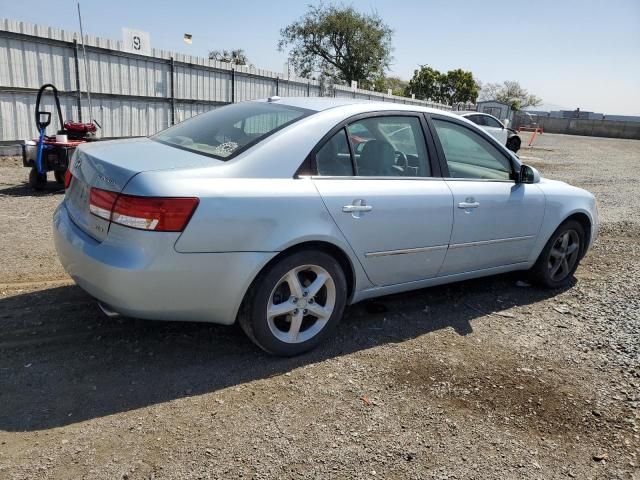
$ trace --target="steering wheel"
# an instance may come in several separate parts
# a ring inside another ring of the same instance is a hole
[[[397,150],[393,153],[395,153],[395,165],[401,167],[404,171],[408,166],[408,160],[406,155],[402,152],[398,150]]]

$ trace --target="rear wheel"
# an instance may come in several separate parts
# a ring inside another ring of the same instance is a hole
[[[342,317],[345,308],[347,287],[344,273],[339,263],[331,256],[323,252],[306,250],[294,253],[279,260],[259,275],[247,294],[238,317],[240,325],[251,340],[264,350],[272,354],[284,356],[293,356],[312,349],[329,336]]]
[[[55,179],[58,184],[63,185],[64,185],[65,181],[65,171],[55,171],[54,174]]]
[[[34,168],[32,168],[29,175],[29,184],[33,189],[38,190],[42,190],[46,188],[47,182],[47,177],[46,173],[41,174]]]
[[[535,264],[530,271],[531,279],[537,284],[550,288],[562,288],[568,286],[581,258],[584,247],[585,237],[584,229],[577,221],[569,220],[558,227],[544,248]]]
[[[513,136],[509,138],[508,139],[506,145],[507,148],[515,153],[517,153],[519,150],[521,146],[521,139],[517,136]]]

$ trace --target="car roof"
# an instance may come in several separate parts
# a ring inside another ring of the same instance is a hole
[[[375,111],[415,111],[453,116],[457,112],[453,112],[417,105],[388,102],[384,102],[361,99],[326,97],[271,97],[271,100],[267,99],[253,100],[259,102],[270,102],[277,104],[284,105],[311,110],[317,112],[344,107],[349,107],[350,111],[356,110],[363,113]]]
[[[493,116],[491,115],[486,113],[475,111],[456,111],[452,113],[463,116],[474,115],[478,115]]]

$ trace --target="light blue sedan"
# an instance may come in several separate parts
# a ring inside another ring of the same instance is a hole
[[[202,114],[148,138],[89,143],[79,147],[71,163],[66,196],[54,215],[55,244],[62,264],[75,282],[97,299],[106,313],[148,319],[199,321],[232,324],[237,320],[250,338],[263,349],[277,355],[295,355],[315,347],[337,327],[346,305],[378,296],[516,270],[526,270],[536,283],[553,288],[565,287],[597,235],[597,213],[594,195],[561,182],[543,179],[534,168],[521,164],[516,156],[468,120],[446,112],[413,106],[342,99],[272,97],[267,100],[233,104]]]

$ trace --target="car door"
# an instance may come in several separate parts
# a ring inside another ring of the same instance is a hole
[[[482,115],[484,118],[485,130],[489,132],[492,136],[498,140],[501,145],[506,145],[508,135],[508,131],[499,120],[492,116],[488,115]]]
[[[312,171],[316,171],[312,179],[334,221],[353,249],[372,283],[381,286],[410,282],[435,277],[442,265],[445,256],[453,222],[453,201],[451,191],[441,177],[438,163],[432,164],[436,157],[433,141],[426,142],[425,133],[426,124],[422,115],[403,112],[359,117],[336,128],[311,154]]]
[[[487,136],[464,123],[448,117],[432,115],[430,121],[433,130],[445,180],[452,192],[454,205],[454,220],[450,244],[439,275],[448,275],[526,262],[535,243],[543,218],[545,206],[545,198],[538,186],[533,184],[516,183],[513,162],[508,153],[498,146]]]

